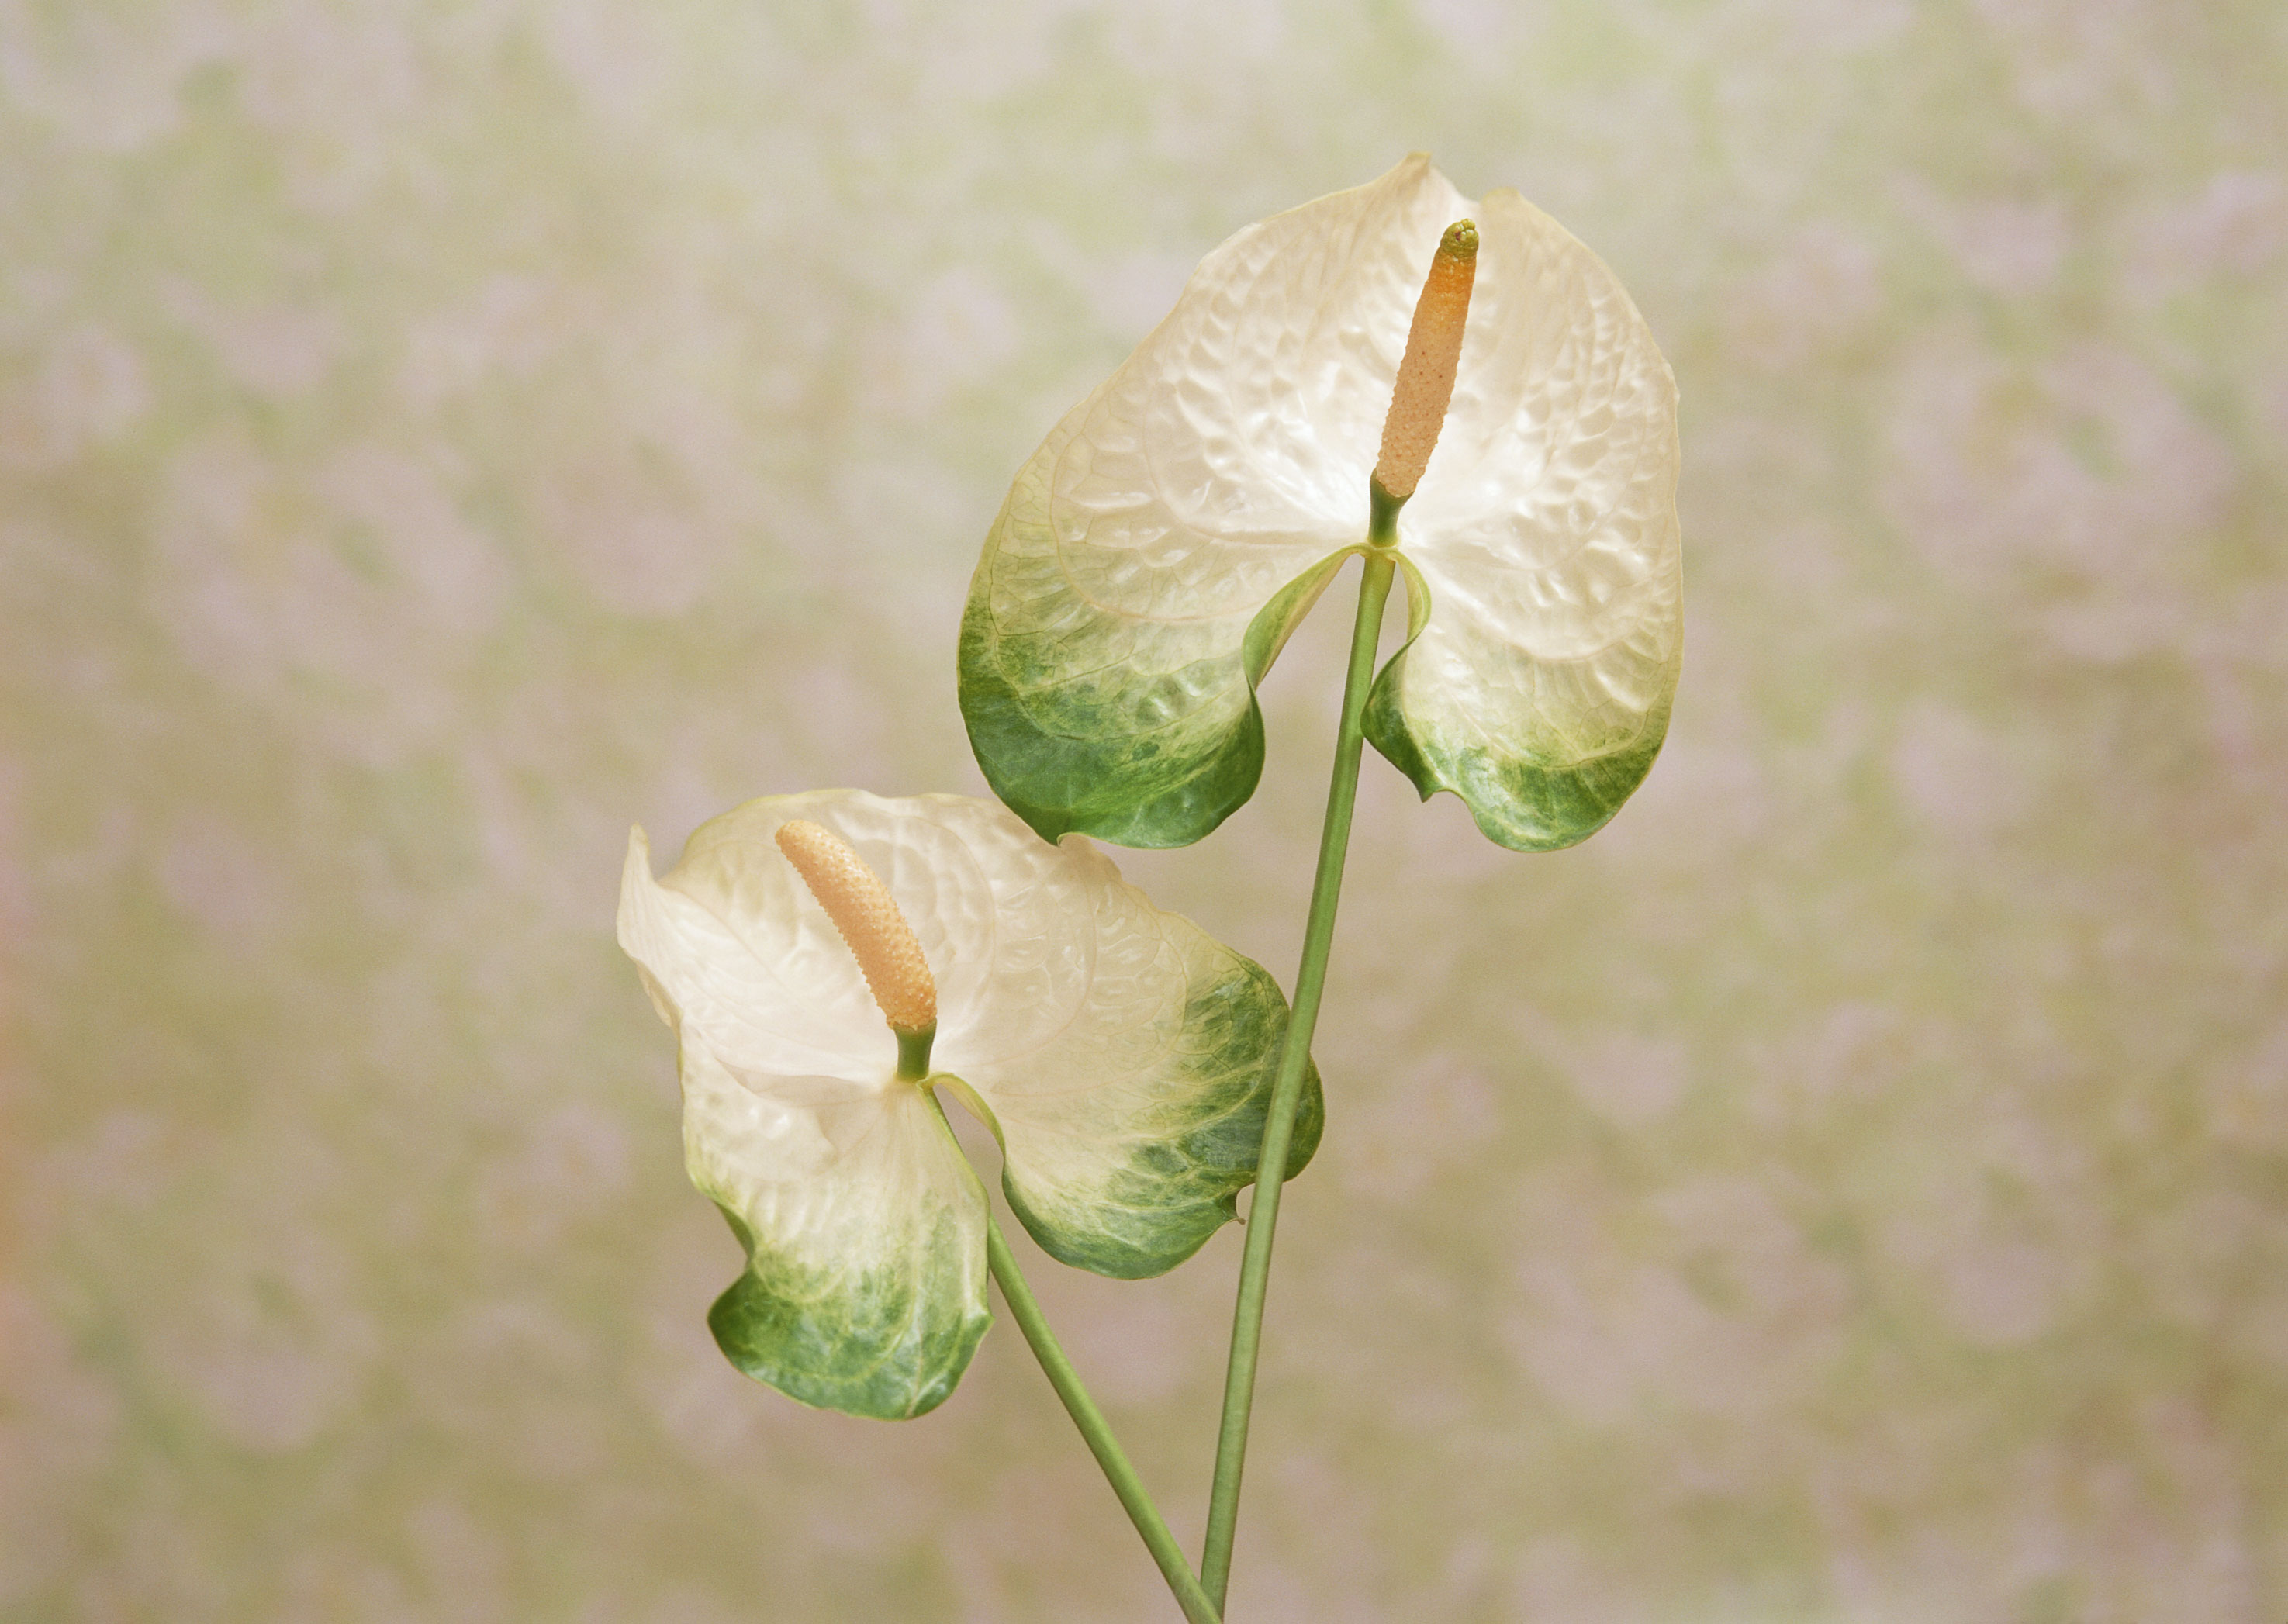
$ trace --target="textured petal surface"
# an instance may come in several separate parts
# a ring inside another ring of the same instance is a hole
[[[1056,909],[1042,934],[1010,947],[1010,975],[971,1018],[942,1029],[938,1063],[968,1084],[992,1114],[1005,1153],[1005,1185],[1013,1208],[1044,1248],[1072,1265],[1124,1279],[1161,1273],[1190,1256],[1233,1214],[1236,1192],[1254,1179],[1266,1111],[1288,1007],[1271,976],[1181,916],[1157,909],[1082,836],[1045,848],[1005,816],[1039,875],[1032,890]],[[1288,1176],[1307,1163],[1319,1137],[1323,1109],[1315,1071],[1307,1077]]]
[[[640,828],[631,833],[618,916],[619,944],[638,964],[663,1019],[704,1031],[713,1050],[751,1076],[830,1075],[877,1087],[888,1072],[883,1058],[886,1026],[850,955],[783,858],[773,849],[746,852],[735,844],[719,850],[710,865],[693,861],[712,824],[694,836],[682,863],[662,881],[652,878],[648,842]]]
[[[1467,194],[1516,184],[1622,274],[1687,396],[1687,682],[1654,772],[1571,861],[1517,860],[1374,761],[1362,785],[1321,1055],[1332,1121],[1279,1241],[1264,1445],[1246,1493],[1235,1624],[2288,1624],[2288,10],[2276,0],[1705,0],[1700,4],[924,4],[7,0],[0,29],[0,1580],[11,1624],[1180,1624],[1011,1330],[918,1428],[803,1412],[726,1365],[702,1321],[743,1257],[709,1202],[672,1175],[674,1046],[611,940],[612,864],[640,820],[666,870],[692,825],[767,788],[988,789],[947,773],[942,636],[1017,465],[1169,309],[1202,254],[1247,221],[1388,168],[1398,121]],[[1155,1287],[1034,1283],[1164,1511],[1197,1526],[1229,1231]],[[1307,852],[1321,764],[1284,727],[1352,610],[1347,574],[1266,685],[1264,785],[1181,868],[1219,899],[1214,930],[1286,981]],[[1118,846],[1104,849],[1161,907],[1188,907]]]
[[[775,1079],[768,1093],[730,1068],[687,1026],[680,1046],[687,1163],[695,1184],[719,1204],[750,1254],[748,1270],[716,1302],[708,1319],[719,1345],[738,1368],[808,1404],[888,1420],[931,1410],[950,1393],[987,1327],[984,1193],[933,1102],[918,1088],[864,1089],[837,1079]]]
[[[1043,844],[999,807],[977,798],[940,795],[890,799],[852,789],[758,798],[701,826],[662,886],[709,912],[751,952],[735,962],[741,978],[734,994],[804,1046],[789,1071],[819,1070],[807,1057],[830,1050],[852,1056],[853,1078],[886,1080],[896,1060],[894,1039],[849,951],[775,843],[779,827],[797,819],[815,821],[842,836],[885,883],[918,938],[938,986],[941,1060],[947,1040],[973,1022],[989,1004],[1013,1002],[1053,1006],[1076,995],[1085,970],[1042,947],[1058,930],[1069,928],[1071,883]],[[720,955],[710,955],[711,974],[735,973]],[[761,1036],[759,1016],[740,1029]]]
[[[1418,154],[1372,184],[1322,199],[1242,231],[1205,258],[1172,313],[1106,384],[1066,418],[1021,472],[988,541],[964,621],[960,664],[963,708],[981,764],[1003,799],[1049,838],[1074,828],[1134,845],[1180,845],[1204,835],[1251,794],[1262,764],[1261,725],[1242,646],[1250,619],[1273,595],[1365,530],[1368,478],[1424,273],[1445,225],[1468,215],[1480,224],[1477,281],[1450,411],[1418,491],[1399,517],[1400,541],[1437,590],[1438,614],[1389,676],[1370,736],[1424,791],[1456,790],[1493,839],[1524,849],[1568,845],[1601,826],[1645,773],[1663,735],[1681,650],[1674,383],[1645,324],[1617,280],[1592,252],[1512,191],[1470,203]]]
[[[962,703],[979,759],[997,793],[1047,838],[1075,829],[1136,845],[1184,844],[1206,833],[1251,794],[1261,764],[1261,734],[1240,649],[1250,619],[1273,594],[1333,549],[1362,539],[1368,512],[1367,480],[1416,296],[1442,229],[1468,205],[1419,154],[1370,185],[1325,197],[1243,230],[1205,257],[1172,313],[1102,387],[1069,415],[1021,471],[986,543],[964,621],[961,654]]]
[[[621,910],[621,938],[683,1043],[687,1154],[694,1178],[733,1215],[759,1259],[787,1232],[799,1248],[825,1247],[873,1199],[912,1259],[907,1274],[945,1270],[973,1235],[957,1178],[934,1164],[936,1140],[901,1113],[921,1092],[893,1080],[897,1048],[851,956],[774,842],[783,823],[806,818],[839,834],[883,880],[917,934],[939,986],[935,1066],[969,1089],[991,1117],[1007,1153],[1004,1184],[1021,1218],[1048,1251],[1070,1264],[1126,1278],[1162,1272],[1190,1255],[1232,1214],[1235,1192],[1251,1181],[1287,1005],[1270,975],[1180,917],[1157,909],[1085,838],[1051,846],[995,803],[949,795],[893,799],[840,790],[757,799],[702,826],[665,879],[653,882],[640,833],[632,839]],[[1307,1162],[1323,1116],[1315,1075],[1309,1081],[1290,1172]],[[760,1262],[740,1287],[758,1307],[777,1289]],[[925,1316],[943,1337],[966,1329],[933,1305]],[[949,1279],[983,1265],[981,1239]],[[923,1211],[900,1205],[900,1189],[922,1192]],[[867,1178],[893,1181],[869,1197]]]
[[[750,1255],[747,1271],[715,1303],[709,1322],[723,1351],[740,1369],[807,1403],[862,1415],[897,1419],[930,1410],[950,1392],[986,1328],[984,1195],[933,1104],[920,1089],[894,1081],[895,1044],[850,955],[768,836],[781,821],[825,813],[879,834],[872,806],[830,793],[754,803],[703,828],[664,882],[654,881],[641,831],[632,835],[620,908],[620,938],[679,1040],[687,1164],[695,1184],[719,1204]],[[885,854],[878,837],[863,855],[878,863]]]
[[[1489,836],[1513,848],[1545,849],[1573,844],[1602,825],[1644,776],[1664,735],[1681,655],[1680,538],[1673,499],[1679,466],[1675,384],[1644,322],[1618,281],[1593,253],[1513,191],[1482,201],[1478,281],[1452,410],[1419,492],[1400,515],[1401,543],[1430,582],[1434,606],[1426,630],[1385,672],[1369,715],[1369,735],[1427,795],[1443,788],[1461,795]]]

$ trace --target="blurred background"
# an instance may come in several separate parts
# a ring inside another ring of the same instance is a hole
[[[830,785],[981,792],[953,702],[953,636],[977,548],[1018,463],[1165,309],[1199,255],[1239,226],[1430,149],[1466,194],[1515,185],[1615,265],[1672,360],[1684,398],[1688,660],[1666,754],[1614,826],[1570,853],[1508,855],[1370,755],[1321,1057],[1329,1132],[1286,1208],[1231,1614],[1236,1620],[2279,1624],[2288,1605],[2288,13],[2263,0],[1183,0],[1172,4],[513,0],[0,1],[0,1620],[283,1624],[1164,1620],[1174,1609],[1005,1317],[950,1403],[903,1426],[814,1414],[731,1372],[702,1321],[739,1253],[681,1171],[671,1045],[610,936],[625,831],[640,820],[666,860],[697,821],[751,796]],[[1200,1530],[1238,1240],[1231,1231],[1165,1280],[1116,1286],[1030,1257],[1037,1286],[1188,1546]],[[1193,852],[1121,858],[1132,878],[1291,978],[1348,614],[1338,606],[1294,644],[1266,691],[1273,752],[1258,799]]]

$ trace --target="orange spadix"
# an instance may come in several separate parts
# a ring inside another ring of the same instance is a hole
[[[1402,502],[1413,494],[1426,466],[1450,406],[1474,275],[1478,235],[1474,223],[1466,219],[1450,226],[1442,236],[1417,305],[1386,419],[1373,478],[1383,494],[1394,502]]]

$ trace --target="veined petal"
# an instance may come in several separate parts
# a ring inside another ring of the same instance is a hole
[[[882,1065],[884,1024],[854,963],[820,909],[800,906],[808,894],[775,847],[749,852],[739,842],[720,843],[711,862],[691,860],[720,818],[692,836],[684,861],[662,882],[652,877],[647,838],[640,828],[632,831],[618,912],[618,940],[637,963],[663,1019],[679,1029],[687,1018],[708,1034],[714,1050],[750,1076],[827,1074],[879,1086],[888,1069]]]
[[[985,1299],[987,1213],[984,1193],[933,1101],[916,1087],[868,1088],[835,1078],[769,1078],[767,1088],[726,1066],[702,1032],[687,1023],[680,1035],[687,1165],[695,1184],[719,1204],[749,1255],[748,1269],[710,1310],[709,1325],[726,1356],[743,1372],[810,1405],[884,1420],[910,1417],[932,1409],[950,1393],[991,1320]]]
[[[1478,281],[1453,408],[1418,495],[1400,515],[1401,543],[1428,581],[1434,605],[1426,629],[1383,671],[1368,709],[1368,737],[1427,795],[1446,788],[1461,795],[1488,836],[1519,850],[1570,845],[1601,827],[1646,774],[1664,737],[1681,658],[1680,537],[1673,499],[1680,464],[1674,381],[1641,316],[1609,269],[1560,226],[1513,192],[1497,192],[1481,206]]]
[[[1049,962],[1085,973],[1041,977],[1023,998],[997,998],[940,1038],[940,1063],[969,1087],[989,1112],[1005,1152],[1004,1185],[1013,1208],[1040,1245],[1065,1263],[1122,1279],[1160,1274],[1191,1256],[1235,1211],[1236,1192],[1254,1181],[1265,1117],[1289,1010],[1270,975],[1180,916],[1157,909],[1081,836],[1052,849],[1029,840],[1009,857],[1054,877],[1035,886],[1058,900],[1040,942]],[[1286,1176],[1300,1171],[1316,1146],[1323,1115],[1316,1071],[1309,1073]]]
[[[873,797],[829,792],[751,803],[702,828],[665,881],[654,881],[642,831],[632,833],[620,907],[619,938],[679,1041],[687,1165],[695,1184],[719,1204],[749,1255],[748,1268],[709,1314],[719,1346],[738,1368],[808,1404],[885,1419],[916,1415],[943,1401],[987,1327],[984,1193],[931,1100],[894,1078],[896,1043],[849,953],[771,838],[780,822],[823,813],[870,828],[881,821]]]
[[[892,800],[844,789],[755,800],[702,826],[671,873],[655,882],[640,831],[632,837],[621,906],[620,936],[681,1043],[687,1161],[693,1178],[731,1217],[753,1261],[710,1319],[727,1353],[743,1368],[806,1401],[870,1414],[918,1414],[949,1390],[982,1330],[983,1197],[923,1089],[896,1080],[897,1043],[852,957],[775,843],[780,826],[798,818],[819,823],[846,840],[884,883],[918,937],[938,986],[937,1077],[981,1104],[1007,1151],[1005,1184],[1021,1220],[1054,1256],[1109,1274],[1156,1274],[1188,1256],[1232,1213],[1235,1192],[1251,1180],[1287,1006],[1268,974],[1179,917],[1156,909],[1084,838],[1050,846],[996,804],[946,795]],[[1311,1076],[1289,1171],[1300,1169],[1317,1139],[1322,1105]]]
[[[1064,419],[1021,471],[988,539],[965,614],[960,656],[961,701],[979,760],[997,794],[1047,839],[1075,829],[1136,846],[1183,845],[1204,835],[1251,794],[1262,764],[1261,731],[1241,644],[1264,602],[1332,551],[1363,538],[1368,510],[1367,482],[1417,292],[1442,228],[1466,205],[1419,154],[1370,185],[1333,194],[1243,230],[1204,259],[1171,314],[1100,388]]]
[[[1264,752],[1246,631],[1267,601],[1363,536],[1368,480],[1417,295],[1443,227],[1466,215],[1479,227],[1476,279],[1450,413],[1397,534],[1441,607],[1378,688],[1369,735],[1423,790],[1460,793],[1491,838],[1527,850],[1570,844],[1601,826],[1642,778],[1662,739],[1681,655],[1673,379],[1625,289],[1592,252],[1512,191],[1471,204],[1418,154],[1371,185],[1324,198],[1242,231],[1206,257],[1172,312],[1107,383],[1061,423],[1021,473],[987,543],[964,618],[961,701],[976,756],[997,794],[1046,837],[1076,829],[1137,846],[1184,844],[1207,833],[1253,793]]]
[[[1318,554],[1362,535],[1367,487],[1417,297],[1442,233],[1468,205],[1421,154],[1371,183],[1321,198],[1238,232],[1204,259],[1170,314],[1100,389],[1060,425],[1071,431],[1051,458],[1050,514],[1056,544],[1076,589],[1092,601],[1138,617],[1188,619],[1249,612]]]
[[[851,789],[757,798],[711,820],[691,835],[680,860],[657,888],[687,903],[685,930],[694,941],[710,918],[717,933],[699,954],[699,979],[743,1034],[766,1026],[804,1049],[802,1063],[787,1068],[886,1081],[895,1065],[895,1043],[850,951],[775,843],[780,827],[797,819],[817,822],[845,839],[885,884],[915,932],[937,985],[941,1033],[959,1028],[989,997],[1005,996],[1028,972],[1043,918],[1056,905],[1032,878],[1022,884],[1000,883],[989,867],[1004,851],[1040,845],[1024,828],[991,803],[947,794],[891,799]],[[772,1069],[760,1053],[742,1050],[736,1062],[756,1072]],[[814,1067],[806,1055],[830,1052],[857,1058]],[[627,942],[629,907],[624,892],[623,939]],[[731,939],[746,951],[735,955],[722,945]],[[628,885],[639,893],[632,857]]]

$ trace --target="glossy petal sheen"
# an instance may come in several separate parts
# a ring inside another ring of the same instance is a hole
[[[940,1068],[966,1082],[991,1116],[1005,1150],[1005,1187],[1013,1208],[1043,1248],[1067,1263],[1122,1279],[1159,1274],[1188,1256],[1233,1214],[1236,1192],[1253,1180],[1275,1060],[1289,1011],[1271,976],[1179,915],[1158,910],[1082,836],[1051,849],[995,807],[990,858],[1028,875],[1021,914],[997,932],[991,998],[943,1018],[936,1056]],[[1309,1077],[1288,1176],[1307,1162],[1319,1136],[1322,1109],[1315,1073]]]
[[[854,791],[829,791],[752,801],[697,830],[673,871],[655,881],[642,832],[632,836],[620,907],[619,936],[680,1042],[687,1163],[695,1183],[723,1208],[750,1254],[750,1268],[710,1315],[719,1342],[739,1367],[809,1403],[881,1417],[920,1414],[949,1393],[985,1327],[985,1198],[926,1092],[895,1077],[896,1042],[850,955],[773,840],[782,823],[808,818],[842,836],[885,883],[918,937],[939,987],[938,1075],[979,1103],[1003,1139],[1011,1203],[1044,1248],[1069,1262],[1118,1276],[1159,1272],[1190,1255],[1231,1214],[1236,1191],[1251,1180],[1286,1004],[1267,974],[1180,918],[1157,911],[1085,840],[1048,846],[998,805],[951,796],[888,800]],[[1315,1083],[1293,1166],[1307,1161],[1320,1116]]]
[[[1282,589],[1366,530],[1367,484],[1417,295],[1443,227],[1466,216],[1480,226],[1477,279],[1452,407],[1418,493],[1400,515],[1400,542],[1431,589],[1430,623],[1380,679],[1369,735],[1423,790],[1460,793],[1489,836],[1516,847],[1562,846],[1598,828],[1641,778],[1664,733],[1681,649],[1675,396],[1672,376],[1626,293],[1594,255],[1511,191],[1470,202],[1418,154],[1371,185],[1324,198],[1242,231],[1205,258],[1172,312],[1107,383],[1064,419],[1021,473],[986,544],[964,622],[961,699],[981,765],[1005,800],[1045,835],[1076,828],[1133,844],[1168,845],[1199,838],[1251,793],[1261,763],[1261,728],[1243,646],[1251,621]]]

